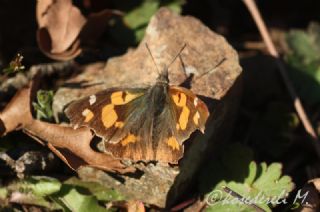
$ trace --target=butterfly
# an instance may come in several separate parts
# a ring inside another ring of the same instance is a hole
[[[145,45],[157,69],[159,74],[155,83],[149,87],[133,88],[110,88],[71,103],[67,108],[65,112],[74,128],[85,126],[93,130],[97,136],[103,138],[105,152],[111,153],[115,157],[121,159],[128,159],[134,161],[156,161],[174,164],[177,164],[179,159],[183,157],[184,149],[183,142],[190,137],[191,133],[197,129],[204,133],[205,125],[209,115],[208,109],[205,103],[200,99],[189,89],[182,87],[169,85],[168,70],[170,66],[182,52],[186,45],[182,47],[177,55],[172,59],[171,63],[160,71],[159,70],[147,44]]]

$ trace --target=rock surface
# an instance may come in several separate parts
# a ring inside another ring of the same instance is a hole
[[[134,175],[125,175],[121,176],[107,173],[91,168],[85,167],[79,170],[79,176],[86,180],[101,182],[105,185],[116,189],[130,199],[139,199],[147,203],[156,205],[163,208],[172,206],[177,200],[189,187],[192,183],[196,173],[208,154],[213,154],[220,142],[224,142],[230,134],[241,94],[241,82],[240,78],[241,72],[237,54],[222,36],[218,35],[205,26],[198,20],[190,16],[182,17],[165,8],[161,8],[153,17],[148,25],[144,39],[136,49],[128,51],[125,55],[109,59],[106,63],[97,63],[85,67],[80,74],[70,80],[61,88],[57,91],[54,101],[54,112],[57,117],[63,117],[63,111],[67,104],[80,97],[87,96],[106,88],[123,86],[139,87],[154,83],[158,73],[145,47],[147,42],[160,69],[169,63],[186,42],[187,46],[182,53],[180,59],[176,60],[169,70],[169,79],[171,85],[180,85],[189,78],[190,74],[194,75],[190,83],[190,89],[207,103],[211,114],[208,121],[204,135],[198,132],[194,133],[190,139],[185,142],[185,153],[178,166],[169,166],[165,164],[142,163],[134,164],[141,172]]]

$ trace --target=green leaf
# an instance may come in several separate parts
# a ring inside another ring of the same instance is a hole
[[[49,121],[51,121],[53,117],[52,105],[53,99],[53,91],[38,90],[40,91],[37,92],[37,102],[33,102],[32,104],[35,110],[37,115],[37,119],[43,119]]]
[[[184,0],[167,0],[163,1],[159,0],[145,0],[141,1],[134,1],[130,2],[129,7],[124,7],[121,4],[121,0],[118,4],[120,9],[127,12],[123,19],[116,18],[111,20],[112,26],[110,29],[109,33],[114,39],[122,44],[129,45],[137,45],[141,41],[144,36],[146,28],[151,18],[157,11],[161,6],[165,6],[169,8],[175,12],[180,13],[182,5],[184,4]],[[129,4],[126,2],[127,6]]]
[[[5,188],[0,188],[0,201],[2,198],[2,200],[6,199],[8,194],[8,190]]]
[[[256,177],[257,170],[257,166],[256,162],[252,161],[251,161],[249,165],[249,173],[247,177],[245,178],[244,182],[249,185],[252,185]]]
[[[52,197],[53,199],[54,200],[64,208],[64,211],[69,211],[86,212],[88,211],[103,212],[107,211],[107,209],[101,206],[98,202],[97,198],[91,195],[84,194],[80,193],[78,189],[72,186],[68,185],[63,185],[63,186],[60,192]]]
[[[155,0],[147,0],[149,1],[144,1],[140,6],[132,10],[125,15],[124,20],[128,27],[132,29],[137,29],[142,27],[140,26],[146,26],[149,21],[151,17],[157,10],[159,6],[159,2]]]
[[[142,39],[144,35],[145,29],[149,21],[152,16],[157,10],[159,6],[159,2],[158,1],[148,0],[150,1],[145,1],[138,7],[132,10],[124,16],[124,22],[127,27],[134,31],[135,38],[135,42],[138,43]]]
[[[54,178],[43,176],[34,176],[24,180],[19,183],[18,182],[18,186],[27,191],[30,191],[37,196],[41,196],[42,197],[50,195],[59,191],[62,185],[60,181]]]
[[[180,14],[182,9],[182,5],[186,2],[183,0],[176,0],[172,1],[163,1],[161,6],[164,6],[169,8],[173,11],[178,14]]]
[[[100,205],[112,201],[124,200],[123,196],[122,196],[115,191],[107,188],[97,183],[91,182],[84,182],[74,177],[69,179],[62,183],[57,179],[49,177],[35,176],[11,183],[7,188],[9,193],[18,191],[20,192],[19,197],[21,196],[21,201],[26,204],[31,204],[45,207],[51,210],[57,209],[65,211],[75,211],[79,212],[86,211],[107,211],[107,209]],[[0,196],[2,193],[2,189],[0,191]],[[2,194],[5,194],[4,190]]]
[[[266,163],[260,163],[258,166],[253,160],[253,153],[249,148],[239,144],[234,144],[224,149],[219,156],[213,163],[208,165],[205,170],[204,169],[200,175],[200,191],[206,191],[210,186],[210,192],[207,192],[206,199],[209,206],[207,211],[255,211],[254,207],[243,203],[244,201],[251,202],[267,211],[271,211],[270,207],[277,204],[281,204],[286,195],[293,190],[294,184],[289,176],[282,176],[281,169],[282,169],[282,165],[278,163],[272,163],[268,167]],[[224,186],[228,187],[233,192],[235,192],[241,196],[243,201],[240,201],[231,193],[224,191]]]
[[[286,40],[289,51],[286,52],[286,61],[291,65],[292,69],[289,73],[294,82],[296,87],[299,94],[308,104],[312,105],[320,102],[320,36],[320,27],[318,23],[311,22],[306,31],[300,30],[291,30],[286,36]]]
[[[108,202],[113,201],[118,201],[126,199],[119,193],[116,190],[108,188],[98,183],[94,182],[86,182],[79,179],[75,177],[73,177],[64,182],[64,184],[71,185],[79,187],[82,187],[87,189],[100,201]]]

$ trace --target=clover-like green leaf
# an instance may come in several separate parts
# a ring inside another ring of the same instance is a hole
[[[207,211],[256,211],[255,207],[259,207],[267,211],[271,211],[271,207],[278,204],[284,204],[286,196],[293,190],[294,184],[289,176],[282,176],[281,169],[282,169],[282,165],[278,163],[273,163],[268,166],[266,163],[261,163],[257,165],[253,160],[253,155],[251,150],[247,147],[238,144],[234,144],[226,148],[225,149],[218,158],[201,173],[200,182],[200,190],[206,191],[211,182],[211,191],[207,193],[206,198],[208,206]],[[228,188],[233,192],[228,192],[224,190],[224,186]],[[216,177],[212,177],[211,173],[216,173]],[[241,198],[237,197],[234,193],[241,196]],[[241,171],[234,171],[236,170],[243,170]]]
[[[260,169],[262,170],[260,174],[253,184],[252,188],[253,187],[261,191],[268,197],[278,196],[280,198],[284,198],[293,188],[293,184],[290,177],[286,176],[281,177],[281,173],[282,165],[278,163],[274,163],[269,166],[267,166],[265,162],[259,165],[264,168]]]

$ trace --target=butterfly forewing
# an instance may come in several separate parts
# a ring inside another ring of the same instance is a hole
[[[99,136],[111,142],[116,142],[124,136],[124,135],[117,133],[121,129],[125,126],[125,119],[129,116],[130,112],[127,108],[133,108],[129,105],[133,105],[144,95],[145,89],[124,89],[119,88],[117,89],[111,88],[95,94],[88,97],[83,98],[70,104],[66,110],[66,114],[74,128],[77,128],[82,126],[86,126],[92,129]]]

